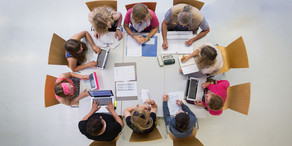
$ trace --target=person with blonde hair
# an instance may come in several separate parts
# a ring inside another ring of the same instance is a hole
[[[89,96],[88,92],[86,90],[82,91],[79,95],[80,85],[80,79],[87,80],[90,78],[86,75],[82,75],[71,72],[67,72],[69,73],[63,73],[56,79],[54,90],[56,98],[60,103],[67,105],[72,105],[82,99],[87,96]]]
[[[142,44],[149,40],[154,34],[158,31],[159,23],[158,19],[156,15],[152,10],[148,9],[146,5],[142,4],[136,4],[135,6],[127,11],[124,22],[124,27],[128,34],[129,35],[135,39],[138,43]],[[133,32],[133,31],[138,32],[149,32],[149,34],[145,37],[140,36],[136,36]],[[131,29],[129,25],[129,24],[131,24]]]
[[[154,100],[147,99],[145,102],[145,104],[141,104],[136,106],[129,107],[124,110],[124,117],[125,115],[127,125],[133,130],[133,132],[140,134],[143,134],[151,132],[154,128],[155,126],[156,118],[157,106]]]
[[[227,80],[222,80],[216,81],[212,80],[202,84],[202,86],[205,90],[202,100],[196,101],[195,102],[193,101],[187,100],[188,103],[191,103],[202,107],[209,111],[210,114],[213,115],[217,116],[221,115],[223,111],[222,109],[226,100],[227,96],[227,90],[230,84]]]
[[[196,8],[187,4],[177,4],[170,8],[165,15],[165,19],[162,23],[162,33],[163,41],[162,45],[163,49],[168,49],[167,35],[167,31],[193,31],[194,34],[196,34],[199,27],[202,31],[199,34],[185,42],[186,45],[190,45],[197,40],[205,36],[210,30],[209,26],[205,18],[201,12]]]
[[[213,75],[217,73],[223,66],[223,59],[222,55],[215,45],[214,47],[214,45],[208,43],[203,45],[197,49],[191,54],[184,57],[184,58],[180,61],[185,62],[191,58],[195,57],[195,61],[197,66],[201,73],[209,75],[209,74]],[[181,73],[181,68],[180,71]]]
[[[70,39],[65,42],[65,56],[67,59],[69,68],[73,71],[76,72],[83,69],[91,67],[96,67],[94,66],[98,64],[97,63],[96,61],[92,61],[85,64],[80,64],[86,60],[86,58],[85,54],[87,50],[87,47],[85,43],[81,42],[82,37],[83,38],[86,38],[92,48],[92,50],[96,53],[100,53],[101,49],[97,46],[94,43],[90,35],[87,31],[83,31],[81,32],[76,34]]]
[[[98,39],[104,34],[105,34],[110,31],[115,31],[115,37],[119,39],[118,40],[122,39],[123,36],[120,29],[121,29],[122,15],[120,12],[115,11],[112,7],[107,6],[103,6],[101,7],[97,7],[92,10],[89,14],[88,17],[89,21],[92,25],[95,31],[94,38],[95,36],[97,40]]]

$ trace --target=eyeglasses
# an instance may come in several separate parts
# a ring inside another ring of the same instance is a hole
[[[132,114],[135,116],[139,116],[144,119],[145,119],[145,115],[144,114],[140,114],[140,113],[136,111]]]

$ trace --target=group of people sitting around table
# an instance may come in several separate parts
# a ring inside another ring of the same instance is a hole
[[[96,66],[98,62],[94,61],[84,64],[81,63],[86,59],[85,53],[88,49],[81,39],[85,37],[92,49],[96,53],[100,53],[101,48],[95,45],[90,35],[87,31],[82,31],[65,42],[65,52],[70,68],[73,72],[65,73],[61,74],[56,81],[55,86],[55,95],[57,100],[61,103],[67,105],[72,105],[85,97],[89,96],[88,92],[85,90],[80,93],[80,89],[79,84],[81,79],[85,81],[89,79],[88,75],[81,75],[74,72],[87,68]],[[174,31],[192,31],[196,34],[199,27],[202,31],[199,34],[185,42],[186,45],[190,45],[195,41],[206,35],[210,30],[209,26],[205,18],[197,8],[186,4],[175,5],[166,12],[164,21],[162,23],[162,36],[163,38],[162,49],[168,49],[167,34],[167,30]],[[99,141],[110,141],[116,138],[121,131],[124,125],[123,121],[115,112],[113,104],[109,102],[106,108],[110,114],[100,113],[96,113],[100,108],[98,101],[93,101],[91,111],[79,122],[79,131],[88,138]],[[159,23],[156,14],[144,4],[137,4],[127,11],[124,21],[124,28],[129,36],[133,37],[138,43],[145,43],[159,30]],[[154,128],[157,121],[156,116],[157,110],[157,106],[154,100],[147,99],[145,103],[135,106],[129,107],[124,110],[124,116],[127,124],[135,133],[142,134],[151,132]],[[124,37],[121,32],[122,14],[116,11],[112,8],[108,6],[94,8],[88,15],[89,20],[95,31],[94,36],[97,40],[109,31],[115,31],[115,37],[120,40]],[[167,104],[168,100],[168,95],[163,95],[163,113],[165,122],[168,126],[171,133],[176,137],[186,137],[190,135],[196,125],[197,119],[195,114],[191,111],[187,105],[183,104],[180,99],[176,103],[182,107],[182,111],[180,111],[173,117],[170,116]],[[227,89],[230,83],[226,80],[217,81],[210,79],[201,85],[204,89],[204,94],[202,100],[196,101],[191,101],[187,100],[187,102],[205,108],[212,115],[220,115],[222,112],[222,108],[227,97]],[[214,75],[223,67],[223,59],[221,54],[217,47],[206,43],[189,55],[185,56],[182,60],[183,63],[189,59],[194,58],[201,74]],[[135,35],[134,32],[149,32],[147,36],[145,37]]]

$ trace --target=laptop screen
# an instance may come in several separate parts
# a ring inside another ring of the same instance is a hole
[[[89,95],[92,97],[108,97],[113,96],[113,94],[111,90],[95,90],[91,91],[88,91]]]
[[[194,79],[190,79],[189,88],[189,93],[188,98],[195,99],[196,99],[197,90],[198,84],[198,80]]]

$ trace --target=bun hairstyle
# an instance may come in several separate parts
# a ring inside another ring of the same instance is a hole
[[[97,32],[101,35],[107,33],[108,31],[108,23],[109,21],[111,25],[114,21],[112,17],[112,12],[113,14],[114,10],[112,7],[106,6],[102,6],[104,7],[98,7],[93,9],[91,13],[92,13],[92,17],[91,14],[89,16],[91,20],[90,21],[96,32]]]
[[[143,4],[137,4],[133,7],[132,12],[132,17],[135,22],[136,23],[140,23],[141,20],[145,19],[145,18],[149,12],[147,6]]]
[[[222,98],[219,96],[215,94],[212,94],[210,99],[208,105],[211,110],[220,110],[223,106],[224,103],[223,102]]]
[[[86,44],[80,41],[72,39],[70,39],[66,41],[65,44],[65,50],[71,54],[72,56],[78,60],[78,62],[83,62],[85,59],[85,54],[83,52],[79,53],[77,52],[79,52],[81,47],[80,48],[81,44],[84,51],[88,50],[87,49],[87,48]]]
[[[98,136],[102,129],[103,129],[104,125],[104,123],[103,123],[101,118],[98,116],[93,116],[93,117],[89,119],[87,125],[86,124],[87,128],[86,129],[87,133],[91,135],[92,136]]]
[[[207,45],[205,46],[201,49],[200,54],[196,59],[196,63],[199,69],[207,68],[214,65],[216,62],[217,53],[216,49],[210,46]]]
[[[69,83],[70,84],[67,80],[63,80],[59,82],[55,85],[54,91],[57,96],[64,98],[68,98],[72,96],[73,95],[65,95],[64,92],[63,88],[61,84],[62,83]]]
[[[142,131],[143,131],[150,128],[153,124],[153,120],[150,116],[150,111],[147,111],[147,113],[144,109],[140,108],[136,108],[138,109],[132,111],[131,116],[131,120],[133,127],[133,131],[137,133],[142,133]]]
[[[188,130],[189,125],[190,117],[188,114],[184,113],[180,113],[175,116],[175,120],[176,124],[175,129],[182,133]]]
[[[178,15],[178,21],[183,24],[189,24],[192,20],[192,15],[191,11],[192,7],[188,5],[186,7],[185,5],[183,9]]]

